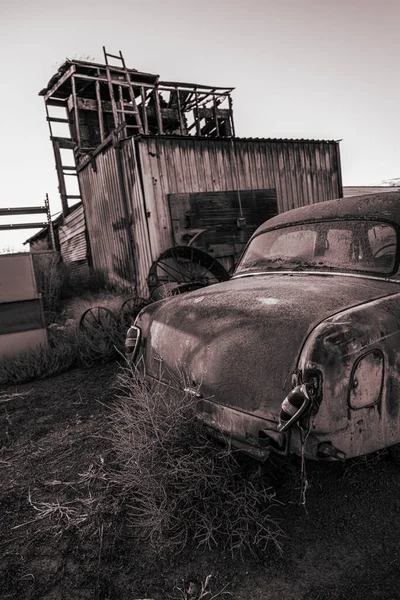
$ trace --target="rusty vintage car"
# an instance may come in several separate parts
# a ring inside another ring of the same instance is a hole
[[[186,373],[184,389],[198,399],[197,412],[199,419],[214,434],[255,457],[265,459],[272,452],[302,455],[309,459],[330,460],[351,458],[400,444],[400,192],[386,193],[338,199],[295,209],[270,219],[253,234],[230,280],[148,305],[139,315],[126,336],[127,351],[131,361],[144,363],[147,378],[159,378],[169,385],[175,385],[181,373]]]

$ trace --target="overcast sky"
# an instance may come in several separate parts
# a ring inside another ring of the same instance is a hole
[[[102,45],[111,53],[122,52],[129,67],[161,75],[162,79],[234,87],[234,116],[237,137],[344,139],[340,144],[344,185],[372,185],[400,176],[399,124],[400,86],[398,71],[400,6],[399,0],[203,0],[140,0],[68,0],[0,0],[1,75],[0,80],[1,133],[0,158],[0,206],[42,205],[47,191],[54,215],[60,210],[54,161],[42,97],[38,93],[66,58],[88,58],[103,63]],[[18,232],[0,232],[0,248],[7,246],[20,249],[20,243],[35,232],[23,230]]]

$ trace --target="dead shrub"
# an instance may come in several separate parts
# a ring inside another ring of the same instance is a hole
[[[49,332],[48,337],[49,342],[48,346],[38,346],[16,356],[4,357],[0,360],[0,385],[13,385],[23,383],[37,379],[41,379],[61,373],[73,367],[89,367],[99,363],[106,363],[121,356],[126,329],[122,323],[117,322],[115,327],[107,327],[93,331],[87,332],[74,329],[61,331]]]
[[[43,299],[43,305],[47,323],[51,323],[55,315],[59,312],[61,305],[61,299],[66,282],[67,274],[65,267],[62,262],[59,253],[55,252],[32,253],[36,281],[38,290],[41,294]]]
[[[125,367],[118,376],[118,399],[111,416],[111,436],[118,466],[115,478],[124,490],[124,495],[128,498],[130,521],[140,537],[145,540],[156,554],[181,551],[191,544],[201,547],[220,548],[234,554],[248,551],[257,554],[272,546],[280,549],[281,529],[272,514],[278,503],[268,478],[257,468],[248,469],[248,462],[229,446],[222,447],[209,438],[195,417],[195,400],[183,392],[171,389],[158,382],[149,383],[137,372]]]

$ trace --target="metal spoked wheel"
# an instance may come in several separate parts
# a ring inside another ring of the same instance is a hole
[[[117,326],[117,319],[114,313],[110,309],[99,306],[87,309],[82,315],[79,324],[80,330],[85,332],[85,333],[94,335],[100,331],[106,332],[111,330]]]
[[[124,301],[121,307],[120,312],[121,319],[124,325],[128,327],[132,324],[134,320],[140,311],[151,302],[149,299],[138,297],[131,297]]]
[[[168,249],[152,264],[147,280],[151,299],[156,300],[200,288],[215,283],[228,280],[230,276],[224,267],[215,258],[199,249],[191,246],[177,246]]]

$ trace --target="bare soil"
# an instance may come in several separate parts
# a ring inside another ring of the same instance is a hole
[[[299,506],[299,466],[291,465],[275,483],[280,498],[284,503],[277,514],[285,534],[282,555],[272,549],[258,560],[251,556],[231,557],[218,552],[193,549],[178,557],[151,561],[144,546],[139,544],[125,517],[123,500],[113,486],[109,473],[111,460],[108,415],[114,401],[112,385],[119,367],[113,364],[86,370],[76,370],[45,380],[0,390],[0,599],[20,600],[131,600],[146,598],[157,600],[198,600],[200,586],[211,575],[203,600],[218,598],[281,600],[400,599],[400,467],[393,463],[385,452],[340,466],[329,464],[308,467],[308,485],[306,506]]]

